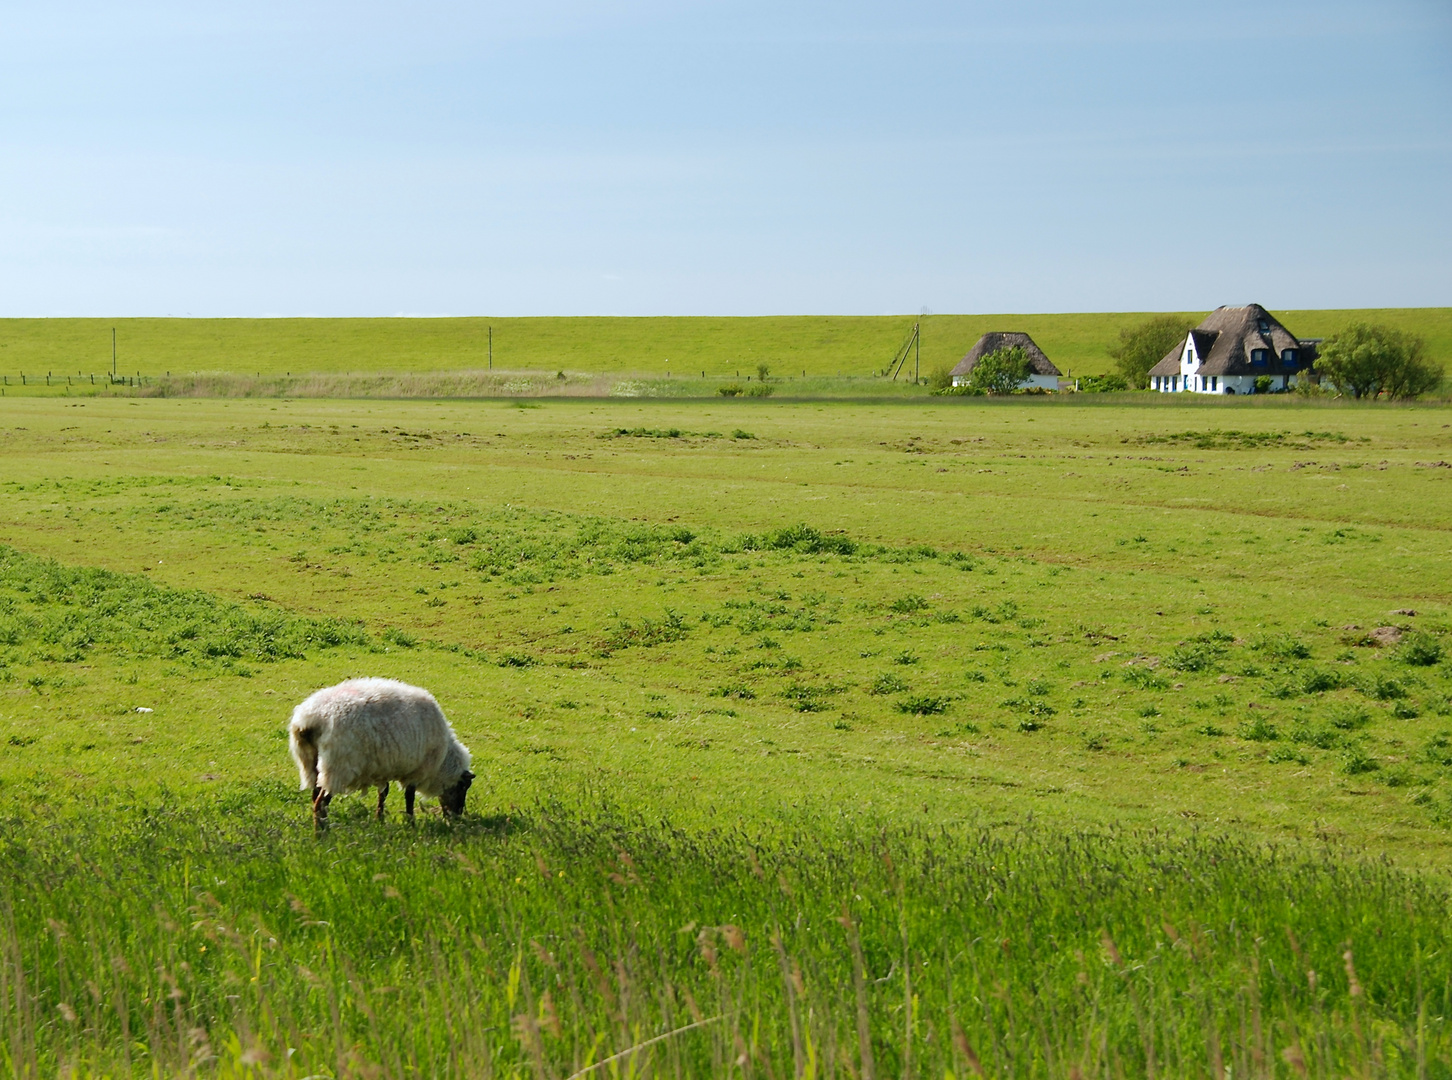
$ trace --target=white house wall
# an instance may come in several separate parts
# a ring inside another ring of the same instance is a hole
[[[1057,391],[1059,387],[1059,377],[1052,375],[1043,375],[1033,374],[1020,386],[1024,388],[1039,388]],[[960,375],[952,377],[952,385],[956,387],[967,386],[970,380],[970,375]]]
[[[1155,377],[1160,381],[1158,387],[1152,384],[1151,389],[1164,393],[1185,392],[1211,394],[1225,394],[1232,390],[1237,394],[1255,394],[1255,381],[1258,376],[1250,375],[1207,377],[1196,375],[1186,376],[1183,372],[1175,383],[1172,376]],[[1298,381],[1298,376],[1292,373],[1287,380],[1286,388],[1294,387]],[[1280,376],[1272,376],[1272,390],[1281,389]],[[1215,378],[1215,389],[1210,389],[1210,378]]]

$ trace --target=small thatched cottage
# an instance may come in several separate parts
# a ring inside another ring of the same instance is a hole
[[[1162,392],[1192,392],[1218,394],[1255,393],[1257,378],[1268,377],[1270,390],[1285,390],[1310,373],[1320,339],[1297,339],[1260,305],[1218,308],[1150,370],[1150,389]]]
[[[951,371],[952,386],[962,386],[967,384],[972,371],[982,357],[1002,349],[1018,346],[1023,348],[1029,362],[1030,376],[1023,386],[1057,390],[1061,373],[1034,342],[1028,334],[1019,332],[990,332],[984,334]]]

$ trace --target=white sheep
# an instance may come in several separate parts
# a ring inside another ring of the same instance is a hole
[[[312,789],[315,827],[326,827],[328,805],[333,795],[373,787],[378,789],[377,817],[382,821],[389,784],[396,779],[404,786],[407,814],[413,818],[415,791],[438,797],[446,818],[462,814],[468,789],[474,778],[469,751],[459,742],[436,700],[428,691],[389,678],[352,679],[314,693],[295,708],[289,724],[290,751],[299,769],[302,790]]]

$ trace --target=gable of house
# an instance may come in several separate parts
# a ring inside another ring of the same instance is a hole
[[[982,335],[970,350],[950,372],[953,377],[967,376],[984,356],[1000,350],[1017,346],[1024,350],[1032,375],[1059,377],[1061,373],[1036,344],[1028,334],[1020,332],[990,332]]]

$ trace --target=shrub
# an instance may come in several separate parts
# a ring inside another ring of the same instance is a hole
[[[1256,716],[1245,721],[1238,726],[1236,733],[1240,738],[1250,741],[1260,742],[1277,740],[1280,736],[1277,728],[1264,717]]]
[[[1423,748],[1421,755],[1424,760],[1432,764],[1445,767],[1452,766],[1452,736],[1446,733],[1441,733],[1432,737]]]
[[[782,696],[792,703],[795,710],[799,712],[820,712],[824,706],[824,699],[831,691],[827,688],[806,684],[796,683],[786,689]]]
[[[905,680],[893,673],[884,673],[873,680],[869,688],[869,693],[876,695],[888,695],[907,691],[909,687]]]
[[[889,606],[891,611],[901,614],[911,614],[926,609],[929,605],[923,597],[915,594],[910,594],[893,601]]]
[[[1332,728],[1301,723],[1292,728],[1290,737],[1293,742],[1312,746],[1324,750],[1333,748],[1342,742],[1342,736]]]
[[[733,383],[720,386],[717,389],[718,395],[725,397],[734,397],[739,396],[745,391],[742,385]]]
[[[927,695],[916,695],[898,702],[895,706],[898,712],[916,715],[931,715],[940,714],[946,711],[951,699],[947,697]]]
[[[1344,680],[1340,673],[1332,671],[1324,671],[1313,669],[1304,674],[1303,688],[1306,693],[1320,693],[1337,689],[1343,684]]]
[[[1226,643],[1213,635],[1206,635],[1180,644],[1170,651],[1165,661],[1166,665],[1174,670],[1185,672],[1199,672],[1211,668],[1226,652]]]
[[[1345,731],[1352,731],[1359,730],[1369,724],[1371,720],[1371,716],[1368,710],[1362,706],[1352,705],[1344,705],[1329,711],[1328,720],[1335,728]]]
[[[1083,376],[1078,379],[1078,388],[1080,392],[1093,393],[1101,393],[1122,392],[1130,389],[1130,383],[1123,376],[1114,374],[1102,376]]]
[[[618,427],[601,435],[600,438],[626,437],[649,438],[661,438],[678,439],[683,437],[683,431],[678,428],[658,429],[640,426],[632,428]]]
[[[1444,649],[1442,643],[1430,634],[1418,631],[1405,638],[1396,654],[1398,659],[1407,664],[1418,666],[1432,666],[1437,664],[1444,658]]]
[[[1291,762],[1302,765],[1308,764],[1309,760],[1303,753],[1289,746],[1280,746],[1271,751],[1267,758],[1268,763],[1273,764]]]
[[[1348,749],[1342,757],[1341,770],[1345,775],[1357,775],[1378,770],[1380,766],[1376,759],[1366,754],[1363,748],[1355,746]]]
[[[711,692],[713,696],[717,696],[725,698],[734,698],[740,700],[753,700],[757,696],[755,690],[744,684],[737,683],[719,686]]]
[[[1404,685],[1398,680],[1389,676],[1377,675],[1366,682],[1362,688],[1363,692],[1377,700],[1384,701],[1398,700],[1407,697],[1407,691]]]
[[[668,610],[662,619],[643,618],[636,624],[624,619],[606,640],[606,649],[622,649],[634,646],[651,648],[661,644],[682,640],[689,635],[690,629],[683,617],[674,611]]]
[[[770,397],[774,392],[774,387],[766,383],[756,383],[748,386],[746,390],[746,396],[755,397]]]
[[[405,648],[414,647],[417,643],[416,637],[404,630],[397,628],[386,628],[381,635],[383,642]]]
[[[1124,669],[1123,677],[1130,685],[1142,690],[1162,690],[1168,688],[1168,681],[1150,668],[1139,666],[1134,666]]]
[[[1046,702],[1032,699],[1010,698],[999,703],[1002,707],[1025,713],[1030,716],[1042,718],[1052,717],[1057,711]]]
[[[1311,652],[1310,647],[1299,639],[1288,633],[1259,635],[1252,643],[1253,648],[1275,659],[1285,660],[1310,658]]]
[[[760,536],[747,535],[741,539],[740,546],[743,550],[788,550],[803,554],[826,554],[853,555],[857,549],[856,543],[846,536],[824,534],[812,527],[804,524],[797,524]]]

